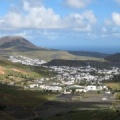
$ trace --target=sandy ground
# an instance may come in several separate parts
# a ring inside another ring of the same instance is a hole
[[[5,68],[4,68],[0,66],[0,74],[3,74],[4,76],[5,72]]]
[[[12,68],[13,71],[18,72],[25,74],[27,74],[27,72],[26,71],[14,68]]]

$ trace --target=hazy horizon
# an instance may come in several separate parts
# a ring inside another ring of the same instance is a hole
[[[120,53],[119,50],[120,52],[120,48],[118,47],[105,47],[107,48],[103,47],[105,48],[101,47],[97,48],[99,47],[72,47],[66,46],[68,47],[64,46],[58,46],[60,47],[56,46],[50,47],[41,46],[39,47],[44,47],[50,49],[62,50],[69,51],[80,51],[93,52],[97,52],[101,53],[110,54]]]

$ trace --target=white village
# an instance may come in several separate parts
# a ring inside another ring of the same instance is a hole
[[[101,69],[95,68],[89,65],[82,67],[77,67],[59,66],[46,66],[43,64],[47,62],[46,61],[37,59],[33,59],[23,56],[17,55],[19,56],[11,56],[10,55],[9,60],[16,63],[18,63],[16,62],[28,65],[37,66],[43,65],[41,66],[50,69],[48,70],[57,73],[54,77],[48,78],[40,78],[36,80],[32,80],[34,81],[30,84],[28,84],[23,88],[33,89],[37,90],[53,92],[57,92],[65,94],[70,94],[74,92],[81,92],[96,91],[107,90],[107,93],[111,93],[108,90],[107,86],[106,86],[101,82],[104,80],[112,80],[114,77],[114,75],[119,75],[120,73],[120,69],[116,67],[112,67],[111,69]]]

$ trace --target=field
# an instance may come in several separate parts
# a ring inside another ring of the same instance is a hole
[[[32,66],[23,65],[18,63],[12,63],[8,61],[6,61],[0,60],[0,82],[6,84],[15,83],[15,85],[20,86],[27,85],[31,84],[33,80],[35,80],[39,78],[39,79],[43,77],[48,77],[48,78],[53,76],[57,73],[51,72],[47,69],[42,67]]]
[[[42,77],[50,77],[57,73],[51,73],[48,69],[40,67],[26,66],[27,65],[16,64],[6,61],[1,60],[0,63],[0,81],[5,81],[9,82],[13,81],[18,82],[17,87],[13,86],[8,86],[4,83],[5,84],[0,84],[0,119],[3,120],[81,120],[113,120],[118,120],[120,119],[119,114],[120,116],[119,105],[119,101],[115,102],[112,94],[107,96],[102,92],[98,94],[97,91],[89,93],[76,95],[76,94],[67,95],[63,95],[58,93],[43,92],[31,90],[22,90],[24,89],[20,87],[24,81],[29,81],[29,83],[34,79],[36,79]],[[56,59],[60,57],[65,57],[65,52],[64,54],[60,52],[60,56],[54,52],[54,56],[52,56],[53,52],[48,55],[48,58],[46,55],[37,53],[41,58],[46,56],[48,61],[53,57],[55,57]],[[110,87],[114,90],[119,90],[119,83],[106,83],[106,85]],[[102,97],[106,97],[105,96],[107,97],[109,101],[101,101]],[[70,59],[75,56],[68,56],[64,59]],[[21,53],[27,55],[32,54],[28,52],[26,53]],[[36,56],[33,51],[33,53],[32,57],[36,57]],[[118,106],[118,108],[114,108],[114,106]]]
[[[32,58],[37,58],[47,61],[51,61],[53,59],[58,59],[73,60],[95,60],[100,61],[101,59],[102,58],[89,57],[85,56],[81,56],[73,55],[66,51],[59,51],[55,50],[57,51],[48,50],[50,51],[46,50],[38,50],[40,51],[36,50],[38,51],[34,51],[20,52],[9,52],[11,53],[7,52],[4,54],[6,55],[2,54],[0,55],[2,59],[4,58],[8,58],[8,56],[13,55],[21,55],[26,56]]]
[[[114,109],[110,109],[111,103],[107,102],[91,102],[85,101],[87,102],[81,101],[73,101],[75,100],[69,101],[59,101],[57,100],[59,95],[61,94],[49,93],[45,93],[37,91],[32,91],[22,90],[21,88],[11,87],[13,86],[0,85],[0,117],[2,118],[1,120],[25,120],[80,120],[78,119],[85,120],[95,120],[119,120],[119,116],[120,114],[119,110],[117,111],[112,110]],[[74,95],[72,96],[71,94],[72,98]]]
[[[11,118],[13,117],[14,119],[10,119],[12,120],[16,119],[14,118],[20,119],[25,118],[35,117],[34,109],[37,105],[41,105],[42,104],[46,101],[49,100],[53,100],[56,95],[57,94],[51,94],[49,97],[48,93],[44,93],[37,91],[29,91],[21,90],[20,88],[12,87],[4,85],[0,85],[0,116],[2,116],[3,120],[8,120],[7,117],[11,116]]]
[[[110,83],[106,83],[106,87],[107,86],[113,89],[114,90],[118,90],[119,92],[120,88],[120,83],[116,82],[108,82]]]
[[[33,51],[33,52],[32,56],[33,54],[35,58],[37,56],[41,59],[45,59],[43,60],[49,61],[53,59],[60,59],[75,60],[89,60],[87,59],[92,60],[100,60],[100,58],[88,57],[83,56],[79,56],[73,55],[69,53],[66,51]],[[31,52],[24,52],[25,55],[31,55]]]
[[[87,110],[83,111],[70,111],[65,113],[57,114],[53,117],[51,117],[45,120],[119,120],[120,119],[119,114],[120,116],[120,113],[119,113],[112,111],[108,110],[104,110],[100,111],[101,110],[96,110],[90,111]]]
[[[114,100],[111,95],[106,95],[109,99],[109,101],[101,101],[101,99],[104,95],[105,98],[105,95],[102,91],[99,95],[97,92],[91,92],[83,94],[78,94],[64,95],[55,93],[45,92],[36,91],[24,90],[20,87],[16,87],[4,85],[0,84],[0,115],[3,120],[52,120],[80,120],[78,119],[87,120],[97,120],[119,120],[120,111],[119,110],[120,106],[118,109],[114,109],[113,104]],[[81,98],[82,95],[82,100]]]
[[[50,77],[54,75],[55,74],[49,71],[48,70],[48,69],[40,67],[29,66],[25,65],[10,63],[12,62],[0,60],[0,83],[4,83],[2,84],[0,84],[0,118],[2,118],[4,120],[10,120],[26,118],[32,118],[36,117],[34,110],[37,105],[40,105],[46,101],[53,99],[56,95],[51,93],[49,97],[48,93],[45,93],[38,91],[23,90],[23,84],[28,83],[26,84],[30,84],[31,81],[38,78],[44,77]],[[15,83],[15,86],[9,85],[11,86],[5,85],[10,83],[13,82]],[[15,87],[16,86],[18,87]]]

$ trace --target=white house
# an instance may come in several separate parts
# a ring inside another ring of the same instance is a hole
[[[111,94],[111,92],[109,91],[104,92],[107,94]]]
[[[64,94],[71,94],[72,91],[66,91],[66,88],[63,93]]]
[[[108,87],[107,86],[103,86],[103,90],[104,89],[108,90]]]
[[[86,89],[87,91],[92,90],[97,90],[97,87],[93,85],[90,85],[86,87]]]
[[[88,91],[84,88],[78,88],[77,87],[76,92],[86,92]]]
[[[104,97],[103,99],[102,97],[102,101],[106,101],[108,99]]]
[[[73,89],[74,89],[76,93],[77,92],[87,92],[86,87],[84,86],[77,85],[73,85],[68,88],[72,90]]]
[[[62,89],[62,87],[56,86],[45,86],[45,90],[49,90],[53,92],[58,92],[56,91],[60,92]]]
[[[37,84],[32,84],[28,86],[31,88],[39,87],[39,85]]]

